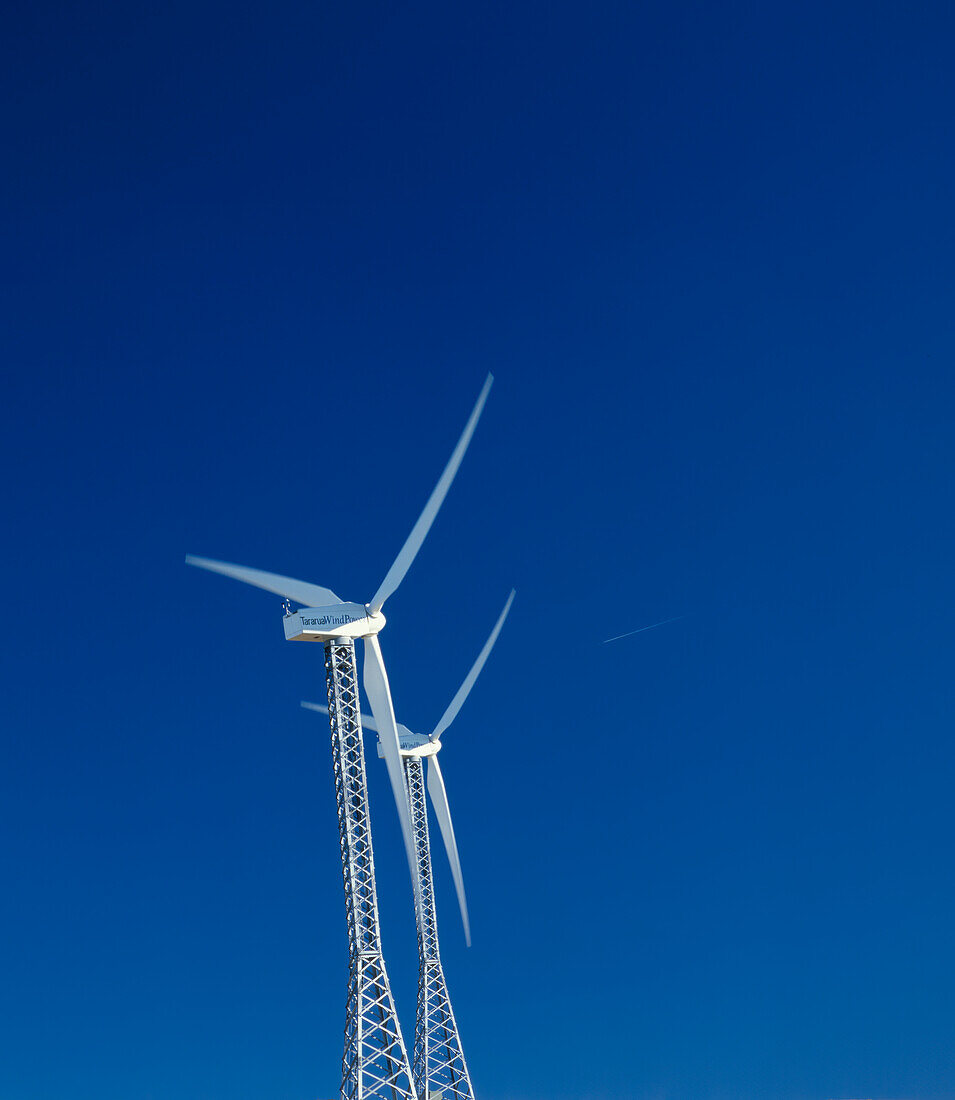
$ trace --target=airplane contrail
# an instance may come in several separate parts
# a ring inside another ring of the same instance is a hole
[[[674,616],[620,635],[604,640],[603,644],[605,644],[631,636],[635,634],[649,630],[686,617],[685,613],[684,615]]]

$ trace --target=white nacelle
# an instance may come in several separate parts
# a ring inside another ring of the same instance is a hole
[[[385,623],[385,618],[381,612],[370,615],[364,605],[353,603],[344,603],[328,607],[304,608],[284,618],[284,626],[286,641],[311,641],[324,642],[332,638],[341,637],[357,638],[377,634]]]
[[[402,756],[416,756],[423,757],[433,755],[442,747],[440,741],[432,741],[425,735],[414,733],[401,723],[397,723],[400,750]],[[378,758],[385,758],[380,740],[377,744]]]

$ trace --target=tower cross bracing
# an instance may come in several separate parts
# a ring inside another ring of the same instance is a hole
[[[353,639],[332,639],[325,645],[325,665],[348,932],[349,977],[347,991],[341,1094],[342,1100],[417,1100],[381,949],[373,853],[354,646]]]
[[[446,1100],[473,1100],[473,1090],[441,963],[438,940],[422,756],[405,756],[403,760],[410,802],[416,861],[418,894],[416,907],[419,957],[418,994],[413,1063],[414,1082],[420,1100],[441,1096]]]
[[[473,1100],[473,1089],[446,983],[439,949],[427,803],[431,801],[454,879],[466,942],[470,943],[470,928],[459,856],[444,781],[438,759],[441,746],[439,735],[450,727],[474,685],[498,637],[514,598],[513,589],[490,635],[454,697],[430,735],[417,734],[397,722],[400,752],[400,787],[408,806],[419,957],[419,977],[415,1036],[411,1073],[420,1100]],[[360,715],[361,726],[374,730],[380,729],[376,715]],[[303,707],[331,715],[330,707],[303,700]],[[379,739],[379,756],[385,757],[384,746]]]

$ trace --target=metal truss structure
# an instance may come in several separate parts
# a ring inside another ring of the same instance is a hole
[[[286,641],[320,642],[324,648],[349,947],[349,972],[341,1088],[341,1100],[421,1100],[416,1091],[382,955],[354,643],[363,639],[363,681],[393,793],[412,879],[420,881],[422,850],[415,842],[401,742],[378,635],[386,623],[383,608],[411,567],[438,513],[469,446],[493,381],[488,374],[454,450],[409,534],[369,603],[344,601],[329,587],[232,562],[187,555],[186,563],[283,597],[286,611],[283,624]],[[438,958],[434,921],[433,894],[425,818],[424,849],[429,897],[430,924],[419,923],[419,937],[434,944],[427,972],[436,980],[428,1004],[447,1006],[426,1014],[423,1051],[426,1082],[430,1080],[431,1051],[444,1028],[453,1097],[472,1097]],[[449,854],[466,930],[468,926],[461,876],[441,774],[435,759],[429,770],[428,785]],[[442,720],[445,729],[462,703],[487,653],[483,654]],[[374,527],[380,517],[366,509],[362,515]],[[435,753],[440,746],[437,729],[433,738],[425,738]],[[440,1091],[425,1089],[425,1096],[438,1100]],[[466,1092],[457,1085],[462,1079],[468,1083]]]
[[[341,1100],[420,1100],[415,1090],[380,945],[380,934],[359,701],[354,639],[334,638],[325,643],[326,676],[348,931],[349,965],[341,1091]]]
[[[422,756],[402,756],[410,800],[417,873],[417,922],[419,957],[418,995],[413,1065],[414,1084],[420,1100],[473,1100],[473,1090],[447,988],[439,953]]]

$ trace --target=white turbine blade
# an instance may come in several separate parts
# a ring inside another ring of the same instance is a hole
[[[405,781],[398,734],[388,680],[377,636],[372,635],[364,639],[363,683],[371,705],[391,783],[400,822],[417,903],[418,890],[415,851],[409,801]]]
[[[290,599],[307,607],[318,607],[344,602],[329,589],[292,578],[252,568],[225,562],[187,555],[185,560],[187,564],[226,576]]]
[[[428,758],[427,785],[449,860],[458,899],[467,946],[471,946],[470,926],[462,873],[444,782],[436,754]]]
[[[493,381],[493,376],[489,373],[461,436],[437,484],[406,541],[368,607],[371,613],[380,611],[388,597],[397,589],[420,548],[440,508],[459,467],[477,424]]]
[[[306,701],[301,701],[301,707],[327,715],[329,714],[328,707],[324,705]],[[363,728],[377,732],[377,724],[373,718],[363,713],[361,715],[361,724]]]
[[[430,740],[435,741],[450,726],[474,685],[495,643],[508,614],[516,592],[512,589],[501,614],[494,628],[468,674],[430,736]]]

